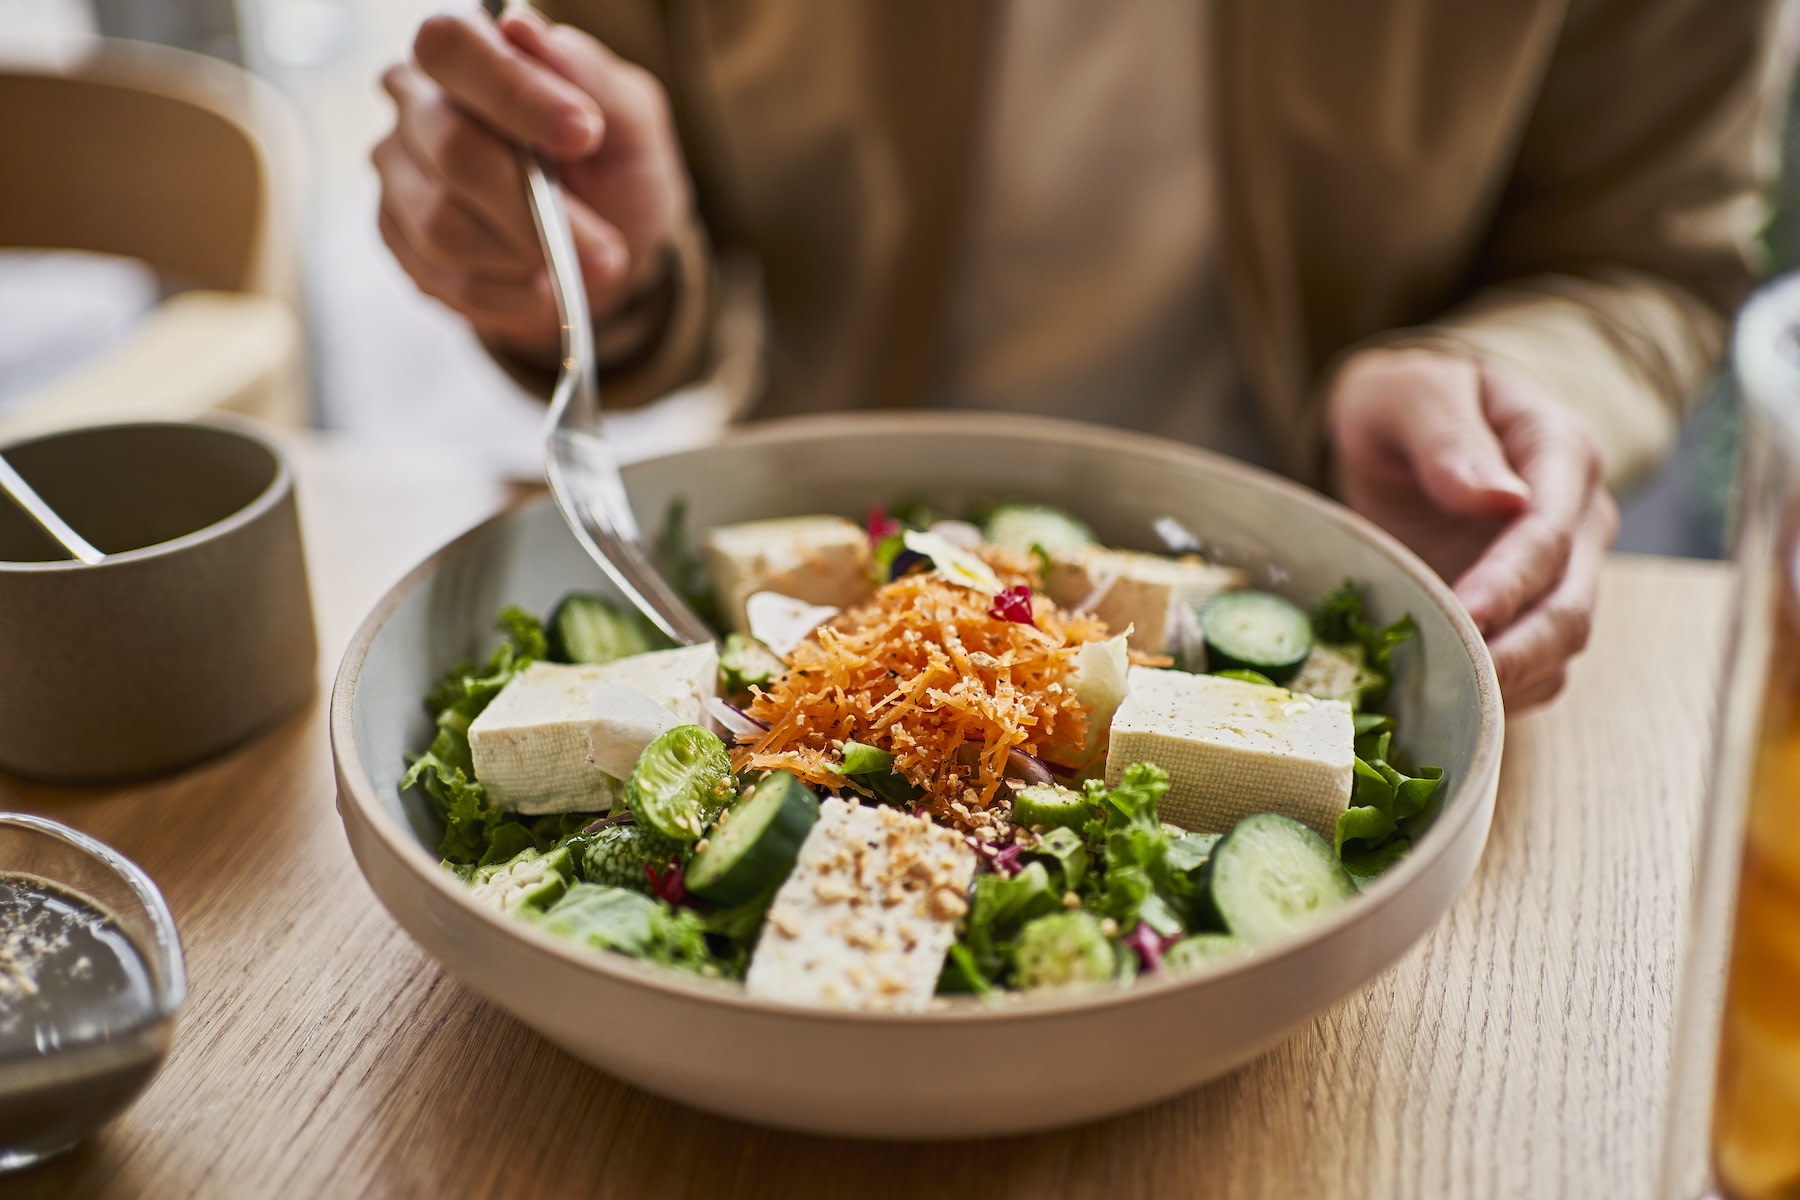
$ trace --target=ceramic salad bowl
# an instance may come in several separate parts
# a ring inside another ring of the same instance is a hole
[[[493,614],[509,603],[542,613],[567,591],[607,589],[547,500],[500,515],[446,546],[397,584],[366,619],[343,660],[330,714],[342,816],[354,853],[374,892],[406,930],[462,982],[582,1059],[657,1094],[744,1120],[819,1133],[888,1138],[972,1137],[1052,1127],[1120,1112],[1186,1091],[1263,1053],[1327,1006],[1371,981],[1436,924],[1472,874],[1488,833],[1502,752],[1502,708],[1483,639],[1442,581],[1397,542],[1338,505],[1280,478],[1189,447],[1100,428],[1018,417],[911,413],[816,417],[747,427],[720,444],[630,466],[625,475],[641,523],[654,530],[672,500],[685,499],[691,529],[756,518],[827,512],[858,516],[872,507],[921,497],[947,512],[987,497],[1055,504],[1081,516],[1107,544],[1154,548],[1153,521],[1172,516],[1200,537],[1213,557],[1249,570],[1260,585],[1295,597],[1316,598],[1347,577],[1363,583],[1374,618],[1413,614],[1420,636],[1404,650],[1388,701],[1415,759],[1444,767],[1445,807],[1408,855],[1355,898],[1292,939],[1196,974],[1149,977],[1098,993],[1009,995],[999,1004],[961,998],[914,1015],[826,1011],[748,1000],[739,984],[702,979],[560,941],[522,920],[484,908],[437,860],[438,823],[424,797],[397,790],[408,756],[431,740],[431,719],[420,700],[451,664],[483,657],[494,642]]]

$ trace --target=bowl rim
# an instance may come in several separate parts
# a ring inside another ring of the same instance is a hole
[[[1008,993],[1001,1002],[959,999],[919,1012],[878,1012],[819,1008],[749,997],[738,982],[705,979],[617,955],[598,954],[549,935],[518,919],[481,906],[379,801],[374,785],[355,750],[354,708],[361,672],[373,641],[398,605],[444,563],[502,522],[517,519],[526,508],[550,502],[542,496],[526,505],[509,505],[430,553],[390,588],[362,620],[344,653],[330,696],[329,733],[338,774],[340,815],[347,802],[388,851],[445,900],[489,927],[569,966],[681,1001],[721,1001],[768,1017],[889,1026],[1065,1018],[1075,1011],[1112,1009],[1151,1002],[1174,991],[1268,970],[1383,912],[1414,877],[1425,874],[1463,826],[1492,812],[1491,802],[1446,803],[1433,829],[1431,854],[1411,853],[1329,917],[1281,942],[1191,974],[1135,979],[1129,986],[1106,985],[1039,995]],[[1131,431],[1055,418],[992,413],[905,410],[804,415],[749,423],[727,433],[734,447],[889,434],[1032,438],[1075,445],[1093,454],[1120,451],[1195,467],[1292,500],[1318,517],[1372,543],[1410,577],[1451,625],[1475,671],[1479,721],[1470,767],[1451,794],[1478,796],[1497,780],[1503,745],[1504,718],[1495,671],[1482,636],[1445,581],[1398,540],[1351,509],[1294,481],[1209,450]],[[696,453],[687,448],[646,462]]]
[[[144,910],[156,941],[152,947],[138,945],[136,939],[129,939],[146,959],[155,954],[157,968],[155,986],[156,1013],[145,1026],[173,1020],[185,1003],[189,992],[185,958],[177,924],[159,888],[142,868],[109,845],[70,826],[35,814],[8,811],[0,813],[0,824],[64,843],[107,869],[125,885]],[[49,885],[74,894],[106,915],[112,916],[94,898],[82,896],[74,886],[47,879]]]
[[[249,501],[220,518],[187,533],[145,546],[106,555],[97,563],[88,563],[73,559],[34,561],[0,560],[0,573],[71,573],[104,571],[177,554],[225,537],[259,520],[293,491],[293,470],[287,456],[275,442],[254,428],[250,420],[213,413],[190,420],[146,420],[74,425],[20,438],[0,444],[0,455],[28,446],[71,437],[124,430],[169,429],[220,435],[254,446],[269,456],[273,469],[268,483]]]

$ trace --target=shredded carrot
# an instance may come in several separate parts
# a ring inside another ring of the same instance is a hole
[[[841,791],[850,782],[836,770],[845,740],[871,745],[893,753],[895,770],[923,791],[930,812],[956,825],[971,810],[988,808],[999,793],[1010,750],[1036,755],[1056,747],[1080,747],[1085,736],[1086,715],[1070,684],[1077,648],[1110,636],[1104,622],[1095,616],[1062,612],[1041,594],[1033,594],[1031,625],[993,615],[994,598],[931,574],[912,574],[879,588],[871,600],[824,625],[794,651],[788,671],[754,696],[748,715],[770,726],[766,732],[748,735],[732,753],[737,770],[785,769],[820,787]],[[1032,582],[1030,565],[995,554],[989,560],[1008,583]]]

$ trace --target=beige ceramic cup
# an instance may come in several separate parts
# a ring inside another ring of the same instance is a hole
[[[55,782],[94,782],[168,771],[225,750],[294,709],[314,688],[316,645],[290,467],[276,448],[241,427],[201,422],[113,425],[63,431],[0,448],[7,460],[63,519],[109,557],[94,566],[72,561],[0,493],[0,770]]]

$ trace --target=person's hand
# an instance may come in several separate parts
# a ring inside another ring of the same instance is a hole
[[[532,11],[510,11],[496,24],[480,12],[432,17],[416,33],[413,62],[393,66],[382,79],[397,108],[397,125],[371,155],[381,180],[380,229],[387,244],[420,289],[462,314],[485,340],[529,358],[555,358],[559,325],[513,145],[520,142],[541,152],[558,167],[595,324],[661,282],[672,242],[689,204],[688,184],[665,93],[657,79],[575,28],[551,25]]]
[[[1587,643],[1603,556],[1618,532],[1618,511],[1604,484],[1598,448],[1580,418],[1543,393],[1529,377],[1500,365],[1419,349],[1372,349],[1349,358],[1331,386],[1328,416],[1335,487],[1343,501],[1404,541],[1452,585],[1487,640],[1509,712],[1547,702],[1563,688],[1567,663]]]

